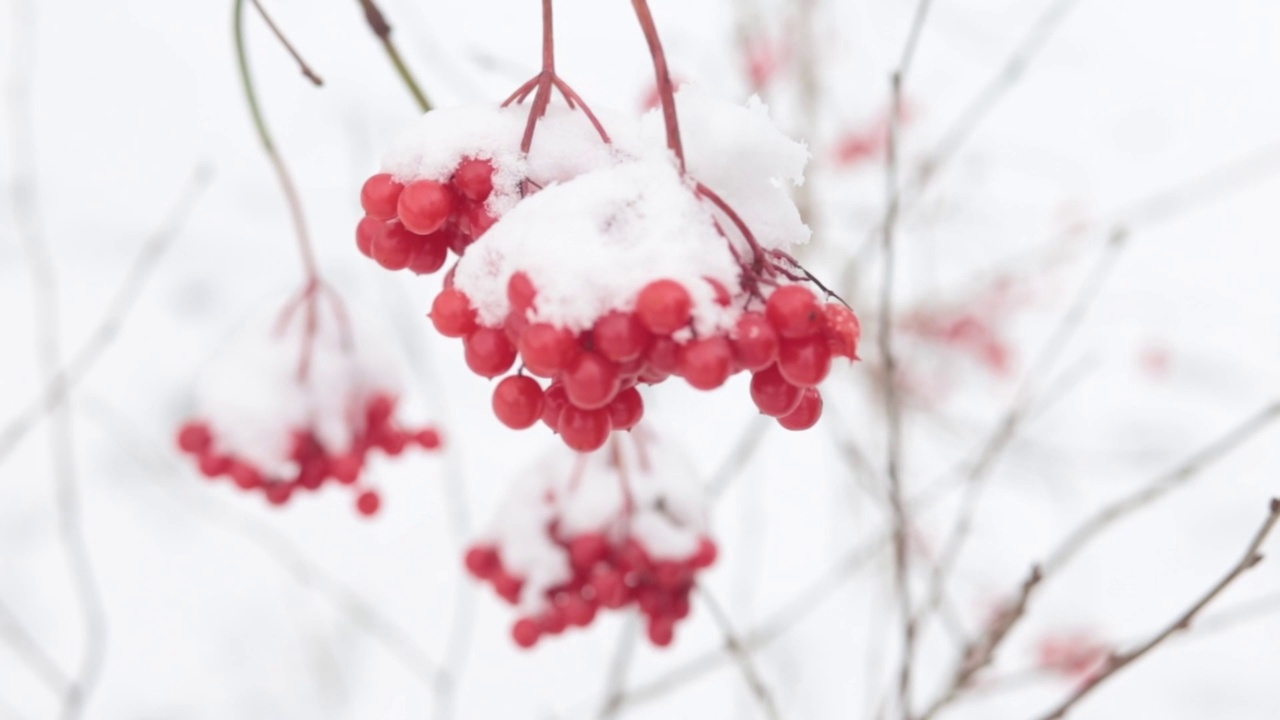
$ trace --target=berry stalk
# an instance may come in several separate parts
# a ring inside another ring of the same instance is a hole
[[[656,84],[663,112],[668,147],[677,156],[682,171],[686,167],[674,96],[674,86],[658,32],[648,5],[647,0],[632,0],[633,7],[649,48],[653,61]]]
[[[432,106],[426,95],[405,62],[391,37],[392,29],[379,7],[371,0],[358,0],[363,10],[368,25],[371,31],[378,39],[402,82],[413,97],[420,110],[425,113],[431,111]]]

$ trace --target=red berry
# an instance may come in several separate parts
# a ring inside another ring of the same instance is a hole
[[[358,224],[356,231],[356,244],[360,252],[367,257],[373,258],[372,250],[375,239],[386,230],[387,222],[366,215]]]
[[[376,428],[387,424],[394,413],[396,401],[394,397],[384,394],[377,394],[370,399],[365,411],[365,419],[368,426]],[[314,441],[314,437],[309,439]]]
[[[597,533],[585,533],[574,538],[570,541],[568,549],[572,565],[576,570],[585,571],[591,569],[594,565],[607,557],[609,550],[609,543],[603,534]]]
[[[543,409],[543,392],[537,381],[525,376],[516,375],[503,379],[495,388],[492,401],[494,413],[504,425],[517,430],[529,428],[540,419]]]
[[[607,358],[620,363],[634,360],[642,356],[650,341],[650,334],[634,313],[614,311],[599,318],[592,329],[596,348]]]
[[[188,422],[181,427],[178,435],[177,442],[180,449],[187,453],[199,455],[207,452],[211,446],[213,438],[208,425],[201,422]]]
[[[860,322],[857,317],[850,309],[839,303],[827,303],[824,307],[826,334],[833,354],[854,360],[858,359],[857,351],[861,333]]]
[[[752,399],[763,414],[775,417],[787,415],[795,409],[799,403],[802,395],[801,389],[785,380],[775,365],[754,374],[751,382],[750,389]]]
[[[393,430],[386,432],[378,433],[376,437],[375,444],[390,456],[395,456],[401,454],[405,449],[409,441],[409,437],[403,432]]]
[[[607,440],[611,430],[610,418],[608,412],[602,409],[588,410],[569,404],[562,410],[558,422],[558,430],[567,446],[579,452],[591,452],[603,446]]]
[[[523,586],[523,581],[511,575],[500,568],[494,571],[490,579],[496,593],[509,603],[514,604],[518,602]]]
[[[779,425],[788,430],[797,431],[809,429],[817,423],[821,416],[823,408],[823,402],[820,392],[814,388],[806,388],[797,407],[790,413],[778,418]]]
[[[414,439],[423,448],[429,450],[434,450],[440,448],[442,441],[439,431],[432,428],[427,428],[418,431]]]
[[[504,320],[502,327],[504,332],[510,341],[519,348],[520,340],[531,324],[524,314],[513,309],[507,315]]]
[[[498,220],[490,215],[482,204],[477,204],[468,209],[466,213],[466,221],[472,238],[479,238]]]
[[[400,270],[407,267],[413,254],[422,242],[422,238],[410,232],[401,224],[393,222],[387,224],[382,231],[372,236],[371,255],[375,261],[388,270]]]
[[[544,407],[542,417],[543,422],[555,432],[559,432],[560,415],[564,408],[569,405],[569,400],[562,384],[554,383],[545,390],[544,397]]]
[[[616,571],[606,570],[593,574],[588,584],[594,592],[594,596],[601,606],[612,609],[622,608],[628,601],[629,592],[623,575]]]
[[[656,646],[661,647],[665,647],[671,644],[674,638],[674,620],[666,617],[652,617],[649,622],[648,627],[648,636],[651,642]]]
[[[643,417],[644,411],[643,397],[635,387],[630,387],[620,391],[608,407],[612,428],[619,431],[629,430],[636,426]]]
[[[817,385],[828,375],[831,365],[831,349],[825,337],[820,336],[786,339],[781,343],[777,366],[783,377],[792,384],[802,387],[812,387]]]
[[[691,566],[696,569],[705,569],[713,565],[718,555],[718,549],[714,542],[705,537],[700,539],[698,550],[688,561]]]
[[[548,635],[555,635],[563,632],[566,628],[568,623],[563,611],[560,607],[552,606],[543,615],[539,620],[539,625],[542,632]]]
[[[507,296],[512,312],[526,313],[534,307],[537,291],[532,281],[525,272],[515,272],[509,280],[507,287]]]
[[[778,288],[768,299],[765,312],[769,321],[783,338],[798,338],[810,336],[822,330],[824,315],[818,300],[811,291],[799,285],[791,285]]]
[[[686,289],[679,282],[664,279],[649,283],[641,292],[637,300],[636,313],[639,319],[651,332],[661,335],[668,335],[689,323],[691,316],[692,300]]]
[[[467,297],[459,290],[452,288],[446,288],[439,293],[434,300],[429,316],[438,332],[447,337],[465,337],[477,327],[476,314]]]
[[[395,219],[397,213],[397,205],[404,186],[393,178],[390,174],[381,173],[372,176],[364,183],[361,193],[361,205],[369,217],[384,221]]]
[[[519,647],[527,649],[533,647],[538,641],[541,635],[541,630],[538,622],[530,618],[522,618],[515,623],[512,629],[512,636],[515,642]]]
[[[562,380],[568,397],[571,403],[580,408],[590,410],[602,408],[609,404],[617,394],[621,385],[617,366],[596,352],[581,352],[572,359],[564,369]]]
[[[453,184],[461,193],[469,199],[476,202],[482,202],[490,195],[493,186],[492,182],[494,169],[490,161],[472,158],[467,158],[460,163],[453,177]]]
[[[521,359],[529,370],[535,374],[545,377],[554,377],[567,367],[578,349],[578,339],[572,331],[544,323],[533,323],[520,335],[519,348]]]
[[[703,390],[715,389],[724,383],[732,373],[733,353],[729,341],[723,337],[718,336],[692,341],[681,347],[678,358],[678,371],[693,388]]]
[[[433,180],[418,180],[407,185],[398,198],[397,210],[400,221],[411,231],[420,235],[426,235],[437,231],[443,226],[453,212],[455,202],[453,192],[446,186]]]
[[[687,569],[680,563],[668,560],[664,560],[655,564],[654,571],[654,581],[660,588],[673,591],[679,589],[689,582],[691,575]]]
[[[450,228],[445,228],[437,232],[421,238],[417,247],[410,256],[407,267],[413,272],[420,275],[434,273],[440,270],[447,260],[450,238],[457,231]]]
[[[591,624],[597,614],[597,605],[579,596],[570,595],[565,601],[562,609],[564,618],[569,625],[579,627],[585,627]]]
[[[344,484],[353,484],[361,474],[363,462],[361,457],[352,451],[335,457],[329,465],[329,472],[335,479]]]
[[[228,457],[211,454],[205,454],[199,457],[198,464],[198,468],[201,474],[208,478],[214,478],[228,473],[231,468],[231,462]]]
[[[675,372],[679,365],[679,345],[669,337],[655,337],[646,354],[647,364],[651,370],[664,375],[668,375]]]
[[[764,314],[757,312],[747,312],[740,317],[734,329],[732,341],[735,357],[738,363],[745,369],[753,372],[766,368],[776,360],[779,347],[779,336]]]
[[[263,481],[259,472],[254,468],[244,463],[240,462],[232,461],[229,468],[229,473],[236,485],[242,489],[249,490],[255,489],[262,486]]]
[[[495,548],[487,546],[478,546],[468,549],[464,557],[464,562],[467,569],[476,579],[489,579],[500,567],[500,559]]]
[[[516,356],[516,349],[501,329],[479,327],[468,336],[464,342],[466,364],[473,372],[484,377],[493,377],[503,374],[513,366]]]
[[[378,512],[381,504],[379,495],[374,490],[366,490],[358,496],[356,506],[359,513],[367,517],[372,516]]]
[[[265,494],[268,501],[271,505],[281,506],[287,503],[291,498],[293,491],[293,487],[285,482],[275,482],[266,486],[265,490]]]
[[[712,286],[714,294],[714,299],[717,305],[724,307],[729,307],[731,303],[731,296],[727,288],[722,283],[715,279],[708,277],[704,277],[705,281]]]

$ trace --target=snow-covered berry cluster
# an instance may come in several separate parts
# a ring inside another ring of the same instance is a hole
[[[491,532],[471,547],[464,557],[470,574],[490,585],[501,598],[519,608],[520,615],[511,629],[514,640],[521,647],[530,648],[542,638],[591,624],[600,611],[636,607],[646,619],[649,639],[658,647],[671,644],[677,622],[687,617],[696,575],[714,564],[718,550],[703,528],[701,500],[687,465],[640,433],[629,443],[615,439],[609,452],[567,459],[561,452],[519,483],[501,510]]]
[[[467,367],[478,376],[502,379],[493,391],[493,412],[507,426],[523,430],[543,420],[573,449],[585,452],[602,448],[613,430],[630,430],[643,416],[644,405],[636,386],[656,384],[676,375],[698,390],[716,389],[737,371],[753,372],[751,394],[758,408],[792,430],[808,429],[821,417],[822,401],[818,389],[836,357],[857,359],[859,320],[843,303],[822,301],[809,276],[786,251],[810,236],[784,184],[800,182],[808,151],[779,133],[758,101],[737,107],[687,87],[676,96],[685,146],[673,154],[661,111],[636,119],[581,114],[566,108],[545,108],[535,124],[518,106],[456,108],[429,113],[395,145],[361,196],[366,215],[357,233],[361,247],[386,267],[406,267],[422,248],[450,245],[461,254],[432,305],[429,317],[440,334],[462,340]],[[476,211],[495,221],[478,232],[465,218]],[[438,270],[444,251],[437,249],[419,267]]]

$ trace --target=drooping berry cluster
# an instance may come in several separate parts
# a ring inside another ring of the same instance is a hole
[[[646,617],[648,638],[657,646],[668,646],[674,638],[675,624],[689,615],[690,597],[695,575],[714,564],[718,549],[709,538],[701,537],[695,554],[680,560],[652,559],[641,543],[634,538],[611,541],[605,534],[593,532],[565,538],[552,527],[547,531],[568,556],[572,573],[570,579],[542,591],[542,608],[517,620],[512,628],[512,637],[521,648],[533,647],[543,636],[557,635],[572,627],[588,627],[601,609],[619,610],[634,605]],[[520,603],[523,580],[503,566],[500,549],[492,545],[480,544],[469,549],[465,557],[466,568],[474,577],[491,585],[498,595],[513,605]]]
[[[365,408],[362,426],[354,433],[349,447],[339,452],[330,452],[311,428],[299,428],[293,431],[289,459],[291,467],[288,473],[265,469],[251,461],[221,447],[216,429],[209,422],[197,419],[188,421],[180,429],[177,436],[177,446],[196,460],[200,473],[211,479],[226,477],[242,490],[262,493],[272,505],[285,505],[299,492],[317,490],[331,482],[353,487],[357,491],[356,508],[361,515],[372,516],[378,512],[381,502],[379,494],[360,480],[370,453],[375,449],[394,457],[415,445],[426,450],[437,450],[441,444],[440,432],[430,427],[410,431],[397,425],[394,419],[396,400],[392,395],[374,395]]]
[[[430,316],[437,330],[448,337],[463,338],[467,367],[488,379],[508,372],[519,358],[524,372],[506,377],[495,386],[492,404],[496,417],[512,429],[526,429],[542,420],[573,449],[585,452],[602,447],[613,430],[630,430],[643,417],[644,405],[636,385],[660,383],[672,376],[682,377],[693,388],[706,391],[720,387],[733,373],[752,372],[751,396],[759,410],[792,431],[811,428],[822,415],[822,399],[817,387],[829,373],[834,356],[856,359],[860,328],[856,315],[839,303],[823,303],[803,285],[778,286],[759,310],[743,312],[729,331],[693,337],[689,331],[693,303],[689,291],[677,281],[659,279],[642,288],[631,309],[614,309],[600,316],[589,330],[577,333],[551,324],[529,321],[537,306],[537,288],[524,272],[512,275],[507,288],[510,310],[500,328],[481,325],[467,297],[456,287],[446,287],[435,299]],[[720,303],[728,306],[730,296],[718,282],[709,280]],[[530,375],[550,380],[545,387]]]
[[[408,269],[418,274],[434,274],[444,266],[450,251],[461,257],[468,245],[484,234],[496,220],[485,205],[493,189],[494,168],[490,160],[469,157],[461,160],[448,181],[419,179],[403,184],[388,173],[375,174],[366,181],[361,191],[361,202],[365,215],[357,227],[356,237],[359,250],[388,270]]]

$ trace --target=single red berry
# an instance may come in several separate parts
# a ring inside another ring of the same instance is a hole
[[[665,376],[674,373],[679,366],[679,345],[669,337],[655,337],[652,342],[646,354],[648,368]]]
[[[597,605],[579,596],[570,595],[565,601],[563,607],[563,614],[567,623],[571,626],[580,627],[587,627],[593,622],[597,612]]]
[[[641,357],[648,346],[651,338],[650,333],[634,313],[613,311],[598,319],[593,328],[593,335],[596,347],[606,358],[620,363],[635,360]]]
[[[380,393],[375,395],[369,400],[365,410],[365,420],[369,427],[378,428],[388,424],[394,414],[396,403],[396,397]]]
[[[201,474],[208,478],[212,479],[228,473],[231,468],[231,461],[228,457],[208,453],[200,456],[198,462],[198,468]]]
[[[453,185],[467,198],[475,202],[483,202],[491,194],[494,169],[490,161],[473,158],[465,158],[459,165],[453,177]]]
[[[396,217],[399,198],[405,186],[394,179],[390,174],[381,173],[372,176],[364,183],[361,193],[361,206],[369,217],[384,221],[391,220]]]
[[[630,387],[620,391],[608,407],[612,428],[619,431],[630,430],[636,426],[643,417],[644,411],[643,399],[637,388]]]
[[[542,417],[543,422],[554,432],[559,432],[560,415],[564,408],[569,405],[569,399],[562,384],[554,383],[546,389],[544,396],[544,406]]]
[[[629,591],[622,573],[612,570],[603,570],[593,574],[587,585],[592,588],[595,598],[601,606],[612,609],[622,608],[629,601]]]
[[[783,338],[798,338],[810,336],[822,330],[824,315],[818,300],[811,291],[801,285],[788,285],[776,289],[767,301],[765,312],[769,321]]]
[[[386,453],[391,456],[396,456],[403,453],[410,439],[407,434],[396,430],[391,430],[384,432],[376,433],[375,444]]]
[[[526,649],[533,647],[539,641],[541,634],[541,629],[538,622],[530,618],[522,618],[515,623],[512,629],[512,636],[516,644],[520,647]]]
[[[620,377],[617,366],[596,352],[580,352],[564,368],[562,379],[568,398],[573,405],[583,409],[591,410],[605,407],[614,399],[620,388]]]
[[[740,317],[734,329],[732,340],[735,358],[744,369],[754,372],[766,368],[776,360],[779,347],[779,336],[764,314],[757,312],[747,312]]]
[[[459,290],[450,287],[441,291],[434,300],[429,316],[438,332],[447,337],[464,337],[473,331],[477,326],[476,314],[467,297]]]
[[[470,234],[472,238],[477,239],[484,235],[485,232],[496,223],[497,219],[488,213],[483,204],[478,204],[473,206],[466,211],[466,217]]]
[[[820,418],[823,410],[823,402],[820,392],[815,388],[806,388],[797,407],[790,413],[778,418],[779,424],[785,429],[795,431],[806,430],[814,426]]]
[[[468,336],[464,342],[466,364],[477,375],[491,378],[503,374],[512,367],[516,358],[516,349],[501,329],[479,327]]]
[[[691,580],[691,575],[687,568],[680,563],[668,560],[656,562],[654,569],[654,581],[660,588],[673,591],[682,588]]]
[[[812,387],[818,385],[829,373],[831,366],[831,350],[827,339],[821,335],[801,338],[784,339],[780,346],[777,366],[782,375],[788,382],[801,387]]]
[[[512,604],[516,604],[519,600],[522,589],[524,584],[522,580],[511,575],[499,567],[489,578],[496,593],[503,599]]]
[[[455,200],[453,192],[444,184],[430,180],[418,180],[407,185],[400,194],[397,205],[397,211],[400,221],[411,231],[420,235],[425,235],[435,232],[441,228],[449,218],[454,209]]]
[[[517,430],[529,428],[541,418],[544,402],[542,389],[536,381],[526,376],[514,375],[499,382],[493,393],[492,404],[495,415],[504,425]]]
[[[706,569],[715,563],[718,555],[718,549],[715,543],[708,538],[700,538],[698,550],[687,562],[695,569]]]
[[[636,307],[636,315],[649,331],[659,335],[668,335],[685,326],[691,320],[692,300],[686,289],[676,281],[664,279],[649,283],[639,294]]]
[[[422,275],[435,273],[442,268],[448,257],[450,237],[457,234],[456,230],[446,227],[435,233],[421,238],[416,249],[409,257],[407,268],[416,274]]]
[[[825,332],[834,355],[848,358],[854,360],[858,359],[857,351],[861,333],[860,322],[857,317],[850,309],[839,303],[828,303],[824,306],[825,326]]]
[[[572,539],[569,543],[569,553],[571,564],[576,570],[583,571],[589,570],[595,565],[606,558],[609,552],[609,543],[602,533],[585,533]]]
[[[531,324],[525,314],[512,309],[504,319],[502,327],[504,332],[513,345],[519,348],[521,339]]]
[[[453,232],[448,235],[448,248],[458,256],[462,256],[469,245],[473,242],[473,238],[468,231],[464,231],[460,226],[454,228],[457,232]]]
[[[554,635],[562,633],[567,627],[568,623],[562,608],[554,605],[547,609],[539,619],[539,626],[542,632],[547,635]]]
[[[467,550],[464,559],[465,566],[470,573],[478,579],[488,579],[501,567],[500,560],[496,549],[489,546],[476,546]]]
[[[381,502],[378,494],[372,490],[366,490],[357,497],[356,506],[359,513],[367,517],[375,515],[379,511]]]
[[[442,444],[442,439],[438,430],[431,428],[426,428],[418,431],[415,437],[415,442],[423,448],[427,450],[434,450],[440,448]]]
[[[191,454],[200,455],[206,453],[212,445],[213,438],[212,433],[208,425],[202,422],[193,421],[186,423],[180,428],[177,439],[178,446],[184,452]]]
[[[662,647],[668,646],[673,642],[674,636],[674,620],[666,617],[651,617],[648,624],[647,633],[650,640],[655,646]]]
[[[375,239],[386,230],[387,222],[370,216],[366,216],[357,224],[356,235],[356,244],[360,252],[367,257],[373,258],[373,247]]]
[[[802,392],[800,388],[788,382],[781,374],[776,366],[772,366],[754,374],[751,382],[750,389],[752,399],[763,414],[775,417],[780,417],[788,414],[796,408],[800,401]]]
[[[407,267],[413,254],[421,244],[422,238],[409,231],[400,223],[390,222],[384,227],[383,231],[372,236],[371,255],[375,261],[388,270],[400,270]]]
[[[358,479],[362,471],[363,461],[360,455],[353,452],[348,452],[335,457],[329,465],[329,473],[342,484],[352,484]]]
[[[229,473],[236,485],[242,489],[247,490],[257,489],[262,486],[263,482],[261,475],[256,468],[242,462],[231,461]]]
[[[544,323],[533,323],[519,337],[519,351],[522,360],[531,373],[544,377],[553,377],[559,374],[573,359],[578,349],[578,338],[572,331]]]
[[[515,272],[509,280],[507,287],[507,296],[512,312],[519,312],[523,314],[534,308],[537,291],[535,286],[529,276],[523,272]]]
[[[569,404],[562,410],[558,422],[558,430],[566,445],[579,452],[591,452],[603,446],[607,440],[611,430],[610,420],[608,412],[602,409],[588,410]]]
[[[293,493],[293,486],[284,482],[274,482],[266,485],[264,492],[269,503],[276,506],[281,506],[287,503],[290,499]]]
[[[722,385],[732,373],[733,355],[732,348],[728,340],[720,335],[691,341],[681,347],[678,357],[678,372],[694,388],[702,390],[712,390]]]

